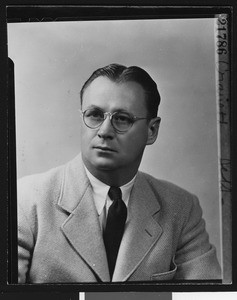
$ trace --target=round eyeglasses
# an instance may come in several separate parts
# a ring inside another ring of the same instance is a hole
[[[108,116],[112,125],[116,132],[121,133],[123,133],[127,131],[131,128],[135,121],[146,119],[148,118],[140,118],[126,112],[116,112],[112,113],[108,112],[105,112],[97,108],[92,108],[81,112],[83,116],[83,120],[86,126],[92,129],[95,129],[102,125],[102,124]]]

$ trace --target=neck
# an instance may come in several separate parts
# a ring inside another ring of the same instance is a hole
[[[119,187],[124,185],[127,183],[132,180],[137,173],[138,169],[138,167],[131,169],[131,167],[128,171],[128,169],[124,170],[125,169],[118,170],[120,169],[112,170],[95,169],[93,166],[84,161],[84,163],[89,172],[98,179],[107,185],[111,186],[115,186]]]
[[[119,172],[103,171],[101,172],[91,173],[98,179],[107,185],[112,186],[120,187],[131,181],[136,174],[138,172],[134,172],[134,173],[127,176],[120,174],[117,173]]]

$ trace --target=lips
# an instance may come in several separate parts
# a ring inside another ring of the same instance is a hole
[[[117,152],[115,150],[109,147],[103,146],[97,146],[92,148],[107,152]]]

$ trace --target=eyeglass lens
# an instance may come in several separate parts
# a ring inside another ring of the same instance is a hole
[[[91,128],[96,128],[100,126],[104,121],[106,118],[106,114],[102,111],[98,109],[89,109],[84,112],[84,121],[87,126]],[[112,115],[111,122],[114,128],[119,131],[126,131],[132,126],[133,122],[133,120],[129,114],[122,112],[117,112]]]

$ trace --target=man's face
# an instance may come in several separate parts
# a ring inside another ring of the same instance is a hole
[[[136,121],[128,131],[123,133],[116,132],[112,125],[108,116],[99,128],[93,129],[88,128],[83,122],[82,127],[82,155],[84,163],[91,172],[95,173],[101,170],[105,171],[124,170],[137,170],[141,160],[145,146],[154,142],[149,139],[151,134],[148,123],[146,119],[142,120]],[[147,110],[145,104],[145,94],[141,85],[135,82],[116,83],[107,78],[102,76],[95,79],[86,89],[83,96],[82,111],[91,108],[98,108],[105,112],[112,112],[121,111],[130,113],[138,117],[147,117]]]

